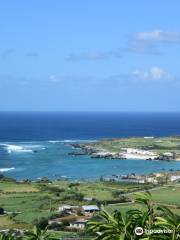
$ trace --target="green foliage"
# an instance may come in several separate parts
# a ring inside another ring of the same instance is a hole
[[[39,219],[37,222],[36,220],[36,225],[38,228],[43,230],[46,229],[47,225],[48,227],[48,219],[46,218],[43,218]]]
[[[39,227],[35,226],[32,231],[29,231],[25,233],[25,239],[32,240],[47,240],[54,239],[54,240],[58,238],[52,238],[48,232],[47,231],[47,227],[45,230],[41,230]]]
[[[73,183],[70,183],[68,187],[70,188],[77,187],[81,184],[77,182]]]
[[[144,206],[145,206],[145,210],[133,209],[128,211],[124,214],[117,210],[112,214],[107,213],[109,212],[104,211],[100,213],[99,217],[88,222],[88,230],[96,236],[95,239],[98,240],[134,240],[138,239],[151,240],[159,239],[158,240],[164,239],[171,240],[178,240],[180,232],[180,217],[175,214],[167,208],[155,205],[149,192],[144,192],[136,194],[136,201]],[[141,237],[135,234],[135,229],[140,226],[142,229],[146,229]],[[169,233],[164,233],[162,230],[169,230]],[[162,232],[162,233],[157,233],[157,230]]]
[[[12,230],[10,230],[7,232],[0,233],[0,240],[23,240],[23,238],[20,233],[17,232]]]
[[[110,214],[106,211],[102,211],[99,215],[95,215],[87,224],[89,233],[94,239],[99,240],[165,240],[179,240],[180,228],[180,217],[172,212],[171,210],[166,207],[155,204],[153,200],[152,196],[150,192],[140,192],[136,194],[136,203],[142,205],[142,209],[132,209],[128,210],[124,213],[117,210]],[[30,231],[25,232],[23,236],[13,235],[11,231],[7,234],[0,234],[0,240],[14,240],[18,239],[35,240],[42,240],[59,239],[52,236],[48,230],[48,225],[47,219],[40,219],[37,225]],[[138,227],[142,227],[144,229],[144,233],[140,236],[135,235],[135,229]],[[53,227],[57,230],[63,230],[66,225],[64,222],[64,226],[56,225]],[[162,232],[166,229],[167,233]]]
[[[4,210],[1,206],[0,208],[0,215],[3,215],[4,214]]]
[[[73,200],[82,201],[84,196],[83,194],[72,190],[68,190],[70,191],[67,191],[63,193],[60,195],[60,199],[63,201],[69,200]]]

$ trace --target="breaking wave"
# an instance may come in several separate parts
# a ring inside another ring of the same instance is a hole
[[[0,168],[0,172],[5,172],[10,171],[16,169],[13,167],[11,168]]]
[[[2,147],[3,145],[9,154],[12,153],[34,153],[35,150],[42,150],[46,148],[40,145],[23,145],[7,144],[1,144]]]
[[[81,142],[97,142],[97,140],[86,140],[78,139],[76,140],[72,139],[74,140],[68,139],[64,139],[66,140],[51,140],[47,142],[52,143],[74,143],[78,142],[76,143]]]

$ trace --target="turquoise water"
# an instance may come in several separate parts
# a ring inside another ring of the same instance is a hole
[[[72,139],[75,141],[81,139],[92,139],[113,138],[137,136],[161,136],[180,135],[180,113],[62,113],[44,112],[40,113],[26,112],[22,113],[14,112],[0,112],[0,171],[7,175],[17,178],[17,179],[28,178],[34,179],[46,176],[52,179],[66,176],[71,179],[98,179],[101,175],[106,176],[114,174],[118,175],[133,172],[142,174],[146,173],[155,172],[172,169],[180,169],[180,162],[169,162],[133,160],[119,160],[93,159],[88,156],[80,156],[74,157],[67,154],[73,150],[67,143],[63,142],[64,139]],[[58,142],[49,142],[49,140],[63,140]]]
[[[86,180],[84,179],[92,180],[97,179],[101,176],[110,176],[113,174],[119,175],[134,172],[140,174],[163,171],[162,169],[168,170],[172,168],[175,170],[180,169],[180,162],[145,161],[141,160],[126,160],[94,159],[87,156],[73,156],[67,154],[75,150],[66,142],[32,141],[28,141],[24,142],[1,142],[0,149],[0,171],[4,172],[6,175],[20,179],[24,178],[37,179],[46,176],[51,179],[55,179],[63,176],[74,180],[79,179]]]

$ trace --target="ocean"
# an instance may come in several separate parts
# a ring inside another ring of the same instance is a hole
[[[68,155],[72,150],[69,142],[84,141],[96,141],[100,139],[139,136],[169,136],[180,135],[180,113],[68,113],[46,112],[39,113],[33,112],[0,112],[0,171],[6,175],[17,179],[21,179],[25,178],[34,179],[40,178],[45,176],[52,179],[63,177],[74,180],[93,180],[97,179],[101,176],[110,176],[114,174],[118,175],[133,172],[138,174],[142,174],[172,169],[176,170],[180,168],[180,162],[145,161],[139,160],[121,160],[93,159],[88,156],[76,156]]]

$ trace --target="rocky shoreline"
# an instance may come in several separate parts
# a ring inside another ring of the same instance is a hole
[[[171,161],[177,159],[170,157],[161,155],[148,151],[136,149],[127,148],[122,150],[122,149],[118,152],[111,152],[97,147],[87,143],[73,143],[72,142],[71,147],[76,150],[71,152],[70,151],[69,155],[77,156],[88,155],[92,158],[114,159],[118,159],[122,160],[127,159],[149,160],[149,161],[156,160]]]
[[[70,153],[69,154],[69,155],[78,156],[84,155],[88,155],[92,158],[98,158],[115,159],[126,159],[121,155],[123,154],[111,152],[96,148],[96,147],[88,145],[89,144],[81,144],[75,143],[70,145],[76,150]]]

